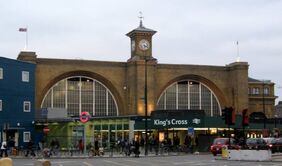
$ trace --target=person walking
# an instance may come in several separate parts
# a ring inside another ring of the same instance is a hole
[[[7,146],[8,154],[14,154],[12,153],[15,147],[15,143],[14,138],[10,137],[9,138],[9,139],[7,143]]]
[[[94,156],[97,156],[95,155],[100,156],[99,147],[99,143],[97,139],[96,139],[94,143]]]
[[[27,144],[27,151],[25,155],[26,158],[27,156],[28,158],[29,152],[31,156],[35,157],[36,156],[34,150],[34,144],[32,140],[30,139],[28,143]]]
[[[5,157],[8,157],[7,146],[7,142],[5,141],[3,141],[0,146],[2,146],[0,148],[1,152],[0,153],[0,157],[3,157],[3,152],[5,155]]]
[[[159,155],[159,139],[158,135],[155,139],[153,145],[154,143],[155,155]]]
[[[140,151],[139,150],[140,146],[139,139],[138,137],[134,143],[134,149],[135,157],[139,157]]]
[[[81,138],[78,143],[78,147],[81,154],[84,152],[84,144]]]

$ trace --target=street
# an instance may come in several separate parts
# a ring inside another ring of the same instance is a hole
[[[115,157],[111,158],[107,157],[83,158],[72,158],[54,159],[50,159],[52,166],[134,166],[173,166],[171,165],[180,166],[202,166],[206,165],[213,166],[249,166],[253,165],[260,166],[282,166],[282,162],[279,158],[273,161],[269,162],[265,162],[243,161],[233,161],[221,160],[220,157],[214,157],[209,154],[202,154],[198,155],[192,155],[170,156],[161,156],[155,157],[155,156],[135,158],[133,157]],[[25,158],[14,158],[13,161],[14,166],[32,166],[37,159]]]

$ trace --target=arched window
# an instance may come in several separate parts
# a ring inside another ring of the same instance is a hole
[[[207,116],[220,116],[221,112],[221,108],[217,98],[210,88],[209,88],[204,84],[200,82],[192,80],[182,80],[171,85],[162,93],[157,103],[157,110],[204,110]]]
[[[100,82],[91,78],[79,76],[73,76],[75,77],[70,77],[62,80],[58,82],[51,88],[49,90],[45,96],[41,105],[41,108],[64,108],[68,111],[68,116],[79,116],[81,112],[85,111],[88,112],[93,116],[118,116],[118,109],[115,98],[107,87]]]

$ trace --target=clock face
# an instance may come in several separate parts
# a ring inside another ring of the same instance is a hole
[[[139,48],[142,50],[148,50],[150,48],[150,44],[149,41],[148,41],[144,39],[143,39],[141,40],[140,40],[139,44]]]
[[[135,49],[135,40],[132,40],[131,45],[131,50],[134,51]]]

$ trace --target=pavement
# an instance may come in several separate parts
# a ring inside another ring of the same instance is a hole
[[[135,157],[135,154],[133,153],[129,156],[128,156],[123,153],[113,152],[114,153],[109,152],[105,152],[105,154],[101,156],[89,156],[85,154],[81,153],[76,153],[72,155],[69,155],[65,153],[58,153],[58,155],[53,155],[47,158],[56,159],[61,159],[61,158],[65,159],[86,158],[107,158],[126,157]],[[169,156],[174,156],[189,155],[194,155],[190,153],[178,152],[172,152],[155,155],[157,154],[150,152],[149,151],[147,155],[146,156],[144,151],[141,151],[138,157],[150,157]],[[36,153],[37,155],[35,157],[31,156],[25,157],[27,156],[21,155],[16,155],[18,156],[11,155],[7,157],[11,158],[21,158],[19,159],[25,158],[40,159],[44,158],[43,156],[37,153]],[[208,152],[197,152],[193,154],[195,155],[204,154],[211,154]]]

